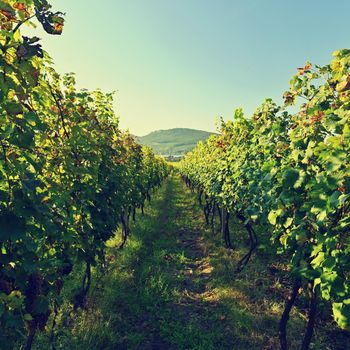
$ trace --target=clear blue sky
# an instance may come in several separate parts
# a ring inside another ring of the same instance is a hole
[[[205,130],[215,130],[216,117],[223,116],[225,120],[231,117],[235,108],[242,106],[247,113],[252,113],[265,97],[271,97],[279,102],[283,93],[288,87],[289,79],[306,60],[321,64],[329,63],[333,50],[350,46],[350,0],[342,0],[174,0],[51,0],[55,10],[60,10],[67,13],[65,30],[62,37],[51,37],[38,29],[39,36],[43,38],[44,46],[54,59],[59,72],[76,72],[79,87],[93,89],[98,87],[105,91],[117,90],[115,109],[121,120],[121,126],[138,135],[143,135],[153,130],[177,127],[187,127]]]

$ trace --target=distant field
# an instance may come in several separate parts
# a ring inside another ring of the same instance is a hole
[[[147,146],[151,147],[155,153],[163,155],[182,155],[193,149],[199,141],[206,141],[213,133],[204,131],[191,129],[181,128],[174,128],[176,129],[163,130],[155,131],[145,136],[139,137],[137,138],[140,143]]]

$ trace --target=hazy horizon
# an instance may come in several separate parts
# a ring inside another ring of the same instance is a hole
[[[177,127],[173,127],[175,128],[157,129],[153,130],[142,135],[136,135],[135,133],[135,136],[141,137],[149,135],[151,133],[161,131],[167,131],[177,129],[185,129],[197,131],[213,133],[214,132],[215,134],[215,131],[206,130],[195,128]]]
[[[217,119],[220,115],[226,120],[232,117],[235,108],[242,107],[247,114],[252,113],[265,97],[271,97],[279,103],[291,76],[308,60],[320,64],[328,63],[334,50],[349,46],[350,29],[347,23],[350,3],[344,0],[331,4],[325,0],[306,3],[300,0],[291,2],[272,0],[263,1],[253,0],[244,2],[224,0],[217,2],[191,0],[187,1],[141,0],[129,1],[123,0],[83,1],[53,0],[54,10],[66,12],[66,23],[62,37],[47,36],[38,26],[35,34],[43,38],[43,46],[53,58],[58,72],[76,72],[78,87],[91,89],[100,88],[104,91],[117,91],[115,98],[115,110],[120,119],[122,128],[129,129],[132,134],[141,136],[155,130],[179,127],[215,132]],[[338,15],[331,16],[332,11]]]

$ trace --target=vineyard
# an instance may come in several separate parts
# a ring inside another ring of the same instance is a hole
[[[113,109],[113,94],[77,89],[74,74],[58,75],[48,53],[42,48],[39,38],[20,35],[22,27],[40,25],[50,35],[61,35],[65,25],[64,13],[53,11],[47,0],[0,0],[0,338],[0,349],[245,349],[345,349],[349,346],[350,306],[350,50],[338,50],[329,66],[319,66],[308,63],[292,78],[281,107],[268,98],[252,116],[244,116],[242,110],[236,110],[233,120],[221,123],[219,133],[198,144],[176,167],[168,164],[148,147],[139,145],[129,132],[122,131]],[[283,298],[268,297],[277,278]],[[278,305],[277,312],[267,317],[271,305]],[[340,334],[337,345],[329,329]],[[259,308],[264,317],[254,315],[254,308]]]
[[[330,65],[313,67],[309,62],[291,80],[291,88],[284,94],[285,106],[278,106],[271,100],[266,100],[249,119],[244,116],[242,110],[236,110],[233,121],[222,122],[219,136],[214,136],[206,143],[201,143],[182,161],[181,172],[188,186],[198,192],[199,201],[203,201],[207,224],[214,220],[214,216],[219,210],[226,248],[234,249],[235,243],[231,240],[229,221],[236,219],[244,225],[250,244],[247,252],[237,264],[236,271],[240,272],[246,266],[261,240],[268,238],[270,243],[269,249],[274,249],[278,260],[283,255],[289,257],[288,269],[294,282],[279,323],[279,334],[281,349],[287,349],[287,324],[290,312],[301,291],[307,294],[309,301],[308,321],[301,349],[308,349],[312,338],[318,304],[331,304],[334,318],[340,328],[350,328],[350,282],[349,267],[350,239],[349,235],[350,219],[350,50],[341,50],[334,53],[334,59]],[[300,107],[298,112],[290,113],[287,108],[292,105]]]
[[[134,215],[137,208],[143,209],[145,201],[150,198],[152,189],[160,185],[167,172],[167,165],[146,147],[141,148],[128,133],[121,132],[112,109],[112,95],[96,91],[77,91],[73,75],[68,75],[61,77],[56,73],[48,55],[42,48],[37,37],[28,38],[20,35],[21,26],[35,17],[49,34],[61,34],[64,24],[63,14],[52,12],[48,3],[44,0],[22,2],[0,1],[0,107],[1,129],[0,184],[0,312],[1,326],[0,341],[8,349],[21,337],[27,338],[25,348],[30,350],[36,331],[44,329],[51,314],[56,313],[60,305],[60,293],[67,277],[77,264],[85,264],[80,287],[74,295],[74,309],[83,306],[91,284],[91,268],[97,264],[105,264],[105,242],[114,235],[117,228],[121,225],[123,238],[121,245],[125,244],[129,231],[129,217]]]

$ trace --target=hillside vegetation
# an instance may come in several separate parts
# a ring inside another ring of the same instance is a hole
[[[173,128],[175,129],[164,130],[160,130],[152,132],[145,136],[137,138],[139,143],[143,145],[151,147],[156,154],[167,155],[181,155],[193,149],[199,141],[206,141],[210,135],[214,133],[199,130],[184,128]]]

